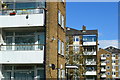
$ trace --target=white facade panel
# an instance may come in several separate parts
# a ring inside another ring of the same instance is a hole
[[[96,75],[96,71],[88,71],[84,74],[87,75]]]
[[[0,63],[3,64],[25,64],[38,63],[43,63],[44,57],[44,50],[40,51],[0,51],[0,61],[1,59]]]
[[[83,42],[83,45],[96,45],[96,42]]]
[[[104,72],[107,70],[103,68],[102,69],[101,67],[101,71]]]
[[[104,63],[102,63],[100,64],[106,66],[106,65],[105,61]]]
[[[4,15],[0,16],[0,27],[2,28],[15,27],[24,27],[37,26],[44,26],[44,14],[27,14],[29,15],[25,14],[23,15],[16,15],[12,16],[8,15]],[[28,18],[29,19],[26,18],[27,16]]]
[[[104,78],[106,77],[106,74],[102,74],[101,77]]]
[[[101,57],[101,60],[106,60],[106,57]]]
[[[114,59],[115,60],[117,58],[113,57],[112,56],[112,61]]]

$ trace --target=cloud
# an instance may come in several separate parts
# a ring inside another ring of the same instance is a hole
[[[100,40],[98,41],[99,43],[99,48],[105,48],[111,46],[118,48],[118,40]]]

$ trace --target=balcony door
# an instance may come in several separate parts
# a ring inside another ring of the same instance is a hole
[[[45,41],[44,38],[44,32],[8,32],[12,34],[10,35],[9,36],[7,32],[6,39],[6,46],[5,50],[14,50],[18,51],[23,50],[43,50],[44,42]]]
[[[16,71],[14,74],[14,76],[15,80],[34,80],[34,71]]]

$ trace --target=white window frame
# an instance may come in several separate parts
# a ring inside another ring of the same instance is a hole
[[[62,70],[62,75],[61,76],[64,80],[65,76],[65,70]]]
[[[64,42],[61,42],[62,50],[62,54],[60,55],[64,55]]]
[[[112,75],[116,75],[116,72],[112,72]]]
[[[61,71],[62,70],[58,69],[58,80],[60,80],[61,76]]]
[[[58,52],[60,55],[61,51],[61,40],[58,39]]]
[[[59,9],[58,11],[58,24],[62,25],[61,24],[61,13]]]
[[[61,19],[62,19],[61,23],[61,27],[64,28],[64,17],[65,16],[61,15]]]

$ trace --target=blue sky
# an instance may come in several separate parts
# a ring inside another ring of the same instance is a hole
[[[77,29],[81,29],[81,26],[84,25],[90,30],[94,29],[98,29],[99,33],[99,40],[117,40],[118,38],[118,3],[116,2],[68,2],[66,8],[66,25],[67,27],[71,27]]]

